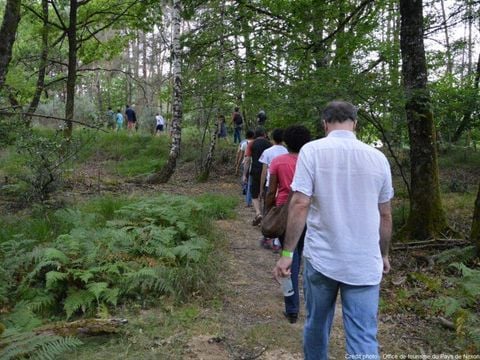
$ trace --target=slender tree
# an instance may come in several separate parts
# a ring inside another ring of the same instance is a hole
[[[34,95],[30,103],[29,108],[27,112],[30,114],[35,113],[36,110],[40,101],[41,95],[44,89],[45,85],[45,78],[47,65],[48,61],[49,45],[48,41],[49,35],[49,7],[48,0],[42,0],[42,14],[43,18],[42,39],[42,47],[36,87]]]
[[[473,218],[470,238],[471,242],[476,246],[477,253],[480,257],[480,184],[479,187],[475,203],[474,213]]]
[[[219,44],[218,69],[218,90],[217,103],[215,106],[215,113],[219,115],[222,107],[223,91],[225,80],[225,29],[224,25],[225,13],[225,0],[221,0],[220,7],[220,25]],[[219,120],[218,116],[214,123],[214,129],[211,135],[209,150],[205,160],[200,178],[204,180],[208,179],[213,163],[214,155],[219,129]]]
[[[12,56],[12,50],[15,39],[17,28],[20,21],[21,0],[7,0],[5,11],[0,31],[0,89],[2,88],[4,83],[9,64]]]
[[[65,116],[66,122],[64,132],[65,139],[71,138],[73,129],[73,125],[75,100],[75,92],[77,73],[77,12],[79,4],[78,0],[70,0],[69,23],[66,32],[68,40],[68,66],[66,90],[66,99]]]
[[[172,131],[171,129],[172,139],[171,146],[168,160],[166,165],[158,172],[147,178],[147,182],[154,183],[166,183],[172,176],[176,168],[177,160],[180,154],[182,113],[183,106],[182,95],[182,83],[181,60],[182,50],[180,41],[182,16],[182,5],[181,0],[173,0],[172,27],[172,60],[173,82],[173,108]]]
[[[447,230],[447,224],[440,197],[439,176],[435,132],[430,100],[430,95],[427,88],[427,72],[423,33],[423,2],[419,0],[400,0],[402,69],[406,102],[405,106],[408,126],[410,145],[411,179],[410,212],[404,234],[409,238],[424,239],[436,237]]]

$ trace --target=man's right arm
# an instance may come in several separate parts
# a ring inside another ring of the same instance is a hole
[[[389,259],[389,249],[392,233],[392,219],[391,206],[390,201],[384,203],[380,203],[378,206],[380,214],[380,230],[379,228],[380,236],[380,248],[383,261],[383,271],[386,275],[391,269]]]

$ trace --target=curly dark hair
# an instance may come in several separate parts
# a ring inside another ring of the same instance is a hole
[[[283,139],[289,151],[295,153],[299,153],[302,146],[311,140],[311,135],[309,130],[305,126],[299,125],[292,125],[285,129],[283,136]]]
[[[277,128],[272,131],[271,135],[274,141],[278,144],[280,144],[283,140],[284,129]]]

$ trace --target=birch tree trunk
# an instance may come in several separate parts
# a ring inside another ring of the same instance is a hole
[[[182,106],[183,108],[182,97],[182,85],[181,62],[181,45],[180,41],[181,29],[181,6],[182,8],[181,0],[173,0],[172,29],[173,34],[172,39],[173,87],[173,113],[171,137],[172,141],[168,160],[166,165],[158,172],[147,178],[147,182],[152,183],[166,183],[172,176],[176,168],[177,160],[180,154],[181,138]]]
[[[18,25],[20,18],[21,0],[7,0],[5,11],[0,32],[0,89],[2,88],[5,81],[7,71],[12,55],[12,51]]]
[[[73,126],[75,99],[76,76],[77,66],[77,11],[78,7],[77,0],[70,0],[69,21],[67,32],[69,50],[68,51],[68,69],[66,91],[65,125],[64,132],[65,139],[71,139],[73,131]]]
[[[436,142],[433,115],[431,110],[430,97],[427,87],[427,73],[425,53],[423,38],[423,5],[421,0],[400,0],[401,26],[401,39],[402,69],[406,102],[405,104],[410,144],[411,178],[410,213],[403,235],[407,238],[420,239],[434,238],[445,232],[448,228],[440,197],[439,177]]]

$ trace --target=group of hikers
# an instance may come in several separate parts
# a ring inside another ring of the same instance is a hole
[[[391,201],[393,194],[390,166],[384,153],[356,139],[357,108],[345,101],[334,101],[327,104],[322,113],[322,123],[327,137],[311,141],[310,131],[301,124],[271,131],[269,140],[264,127],[267,116],[257,119],[257,129],[247,130],[245,141],[240,139],[242,121],[238,118],[239,108],[232,113],[232,123],[240,125],[234,134],[234,142],[239,142],[235,167],[236,173],[242,173],[242,181],[247,207],[252,205],[255,212],[252,225],[261,225],[262,219],[273,206],[288,205],[288,219],[285,233],[275,239],[261,238],[261,245],[281,254],[273,270],[275,278],[280,282],[290,276],[294,294],[284,297],[286,319],[291,323],[297,322],[299,311],[299,280],[300,266],[303,257],[303,284],[306,313],[303,344],[305,359],[328,359],[329,336],[334,316],[337,295],[340,291],[348,359],[379,359],[377,336],[377,317],[379,298],[379,288],[382,276],[390,271],[389,247],[392,230]]]
[[[136,113],[134,109],[129,105],[127,103],[124,114],[119,108],[115,113],[110,106],[106,113],[107,127],[115,130],[118,132],[126,127],[129,132],[136,131],[138,130],[138,123]],[[155,129],[154,133],[157,135],[161,135],[166,129],[166,122],[162,115],[157,112],[155,116]]]

